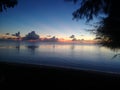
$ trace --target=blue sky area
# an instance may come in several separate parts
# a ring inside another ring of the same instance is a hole
[[[8,10],[1,13],[0,14],[0,34],[10,33],[12,34],[20,31],[23,37],[25,35],[29,32],[34,31],[42,37],[44,37],[48,35],[55,36],[59,38],[69,38],[69,36],[74,35],[79,39],[85,38],[84,39],[90,40],[94,38],[94,35],[87,31],[85,30],[91,28],[93,28],[88,25],[87,26],[84,20],[75,21],[77,20],[72,20],[73,16],[72,15],[73,11],[75,11],[78,7],[78,5],[75,5],[71,2],[66,2],[63,0],[18,0],[18,5],[13,8],[7,9]]]

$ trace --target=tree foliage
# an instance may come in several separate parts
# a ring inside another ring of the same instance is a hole
[[[109,14],[107,13],[110,11],[110,7],[111,3],[109,2],[112,0],[84,0],[80,1],[82,0],[76,0],[78,1],[75,0],[71,0],[75,2],[80,2],[80,7],[76,10],[73,12],[74,19],[77,19],[86,18],[88,22],[89,21],[92,20],[94,17],[95,15],[96,17],[101,13]]]
[[[13,8],[16,4],[17,6],[18,1],[17,3],[17,0],[0,0],[0,12],[4,12],[3,11],[8,9],[9,8]]]
[[[86,19],[88,23],[91,19],[92,21],[94,17],[98,17],[101,14],[105,14],[108,16],[103,18],[102,19],[99,23],[97,27],[95,27],[96,31],[96,38],[99,39],[101,44],[104,45],[115,48],[120,48],[120,34],[119,36],[120,32],[120,15],[119,10],[120,12],[119,7],[120,9],[119,1],[117,0],[68,0],[70,1],[77,2],[75,3],[80,3],[80,5],[78,9],[73,12],[73,18],[78,20],[79,19],[87,18]]]

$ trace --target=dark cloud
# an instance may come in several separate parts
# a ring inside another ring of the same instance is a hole
[[[10,33],[6,33],[6,35],[10,35]]]
[[[51,37],[51,35],[47,35],[47,37]]]
[[[75,38],[75,35],[71,35],[70,38]]]
[[[54,36],[50,38],[45,38],[41,41],[48,42],[57,42],[59,39]]]
[[[73,38],[72,41],[77,41],[77,39],[75,38]]]
[[[27,40],[35,40],[39,39],[39,35],[36,34],[35,31],[33,31],[29,33],[22,39]]]
[[[20,32],[17,33],[13,34],[11,35],[13,36],[20,37]],[[7,33],[6,32],[6,34],[7,34]]]

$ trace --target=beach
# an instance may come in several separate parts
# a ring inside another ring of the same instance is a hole
[[[94,71],[84,70],[80,70],[70,69],[54,67],[46,66],[35,65],[25,64],[14,63],[0,62],[0,83],[1,87],[0,88],[15,88],[16,86],[22,88],[26,87],[29,88],[34,87],[46,89],[48,88],[51,89],[67,89],[84,88],[97,88],[114,87],[118,87],[119,85],[120,80],[120,76],[119,74],[105,73]]]

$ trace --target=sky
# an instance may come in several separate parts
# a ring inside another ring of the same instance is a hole
[[[7,9],[8,10],[1,13],[0,14],[0,35],[2,35],[6,33],[12,33],[10,34],[17,33],[19,30],[22,36],[24,36],[31,31],[35,31],[41,37],[51,36],[55,36],[59,38],[70,39],[68,38],[72,35],[75,35],[76,38],[79,39],[91,40],[95,38],[95,35],[88,31],[86,30],[92,28],[91,26],[87,25],[84,19],[78,21],[71,19],[73,18],[72,13],[80,6],[75,4],[71,2],[66,2],[63,0],[18,0],[18,4],[13,8]]]

